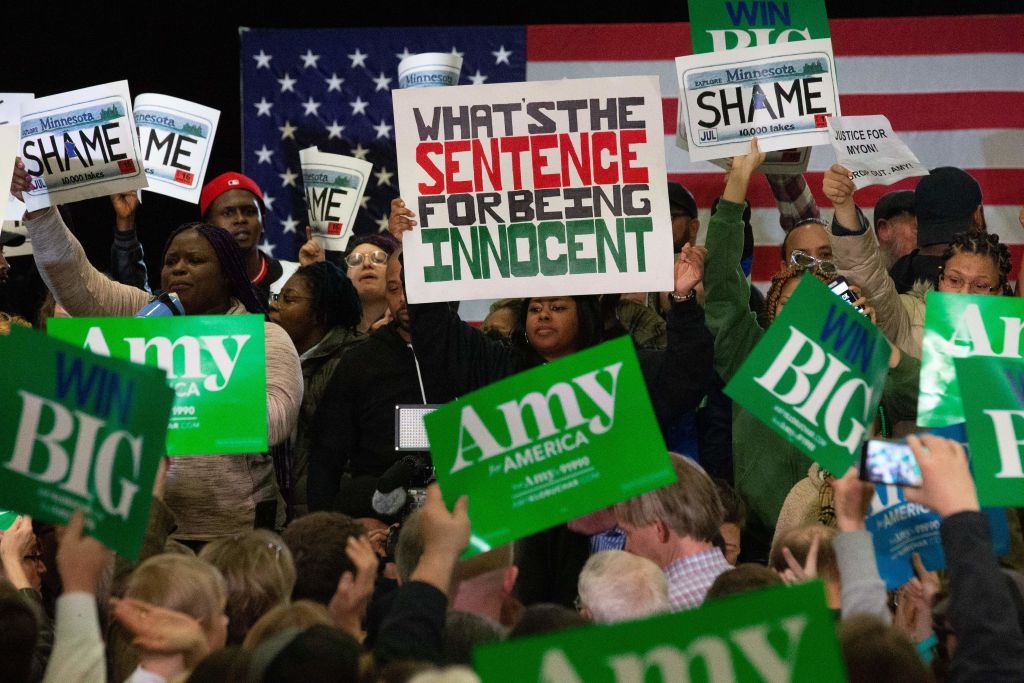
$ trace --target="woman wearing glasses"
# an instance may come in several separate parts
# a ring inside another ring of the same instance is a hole
[[[16,517],[6,531],[0,531],[0,580],[5,579],[16,589],[23,599],[34,606],[33,611],[40,621],[36,645],[31,661],[31,677],[25,680],[40,680],[45,669],[48,657],[53,645],[53,624],[44,609],[41,592],[42,584],[41,576],[46,572],[47,568],[43,561],[38,540],[33,532],[32,521],[30,517],[23,515]]]
[[[372,234],[353,238],[349,243],[345,257],[348,277],[358,293],[362,306],[362,316],[357,328],[360,333],[366,334],[375,329],[375,324],[385,319],[388,309],[385,295],[387,262],[397,247],[396,241],[389,234]]]
[[[932,285],[918,282],[910,292],[899,294],[892,279],[885,268],[874,232],[852,198],[855,188],[847,169],[837,164],[825,172],[822,189],[835,206],[835,216],[831,230],[834,247],[840,255],[839,266],[855,274],[878,312],[878,326],[901,351],[916,358],[921,358],[922,339],[925,316],[925,295]],[[941,258],[937,288],[939,292],[984,295],[1011,295],[1008,282],[1011,266],[1010,252],[1006,244],[1001,244],[997,235],[987,233],[972,216],[959,219],[964,227],[975,226],[954,234]],[[980,216],[980,204],[975,211]]]

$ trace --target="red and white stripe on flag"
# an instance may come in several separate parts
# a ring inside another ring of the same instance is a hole
[[[844,115],[884,114],[926,167],[953,165],[969,171],[982,185],[988,227],[1013,248],[1015,277],[1024,249],[1024,234],[1017,217],[1024,195],[1024,14],[918,18],[838,19],[829,21]],[[693,191],[706,226],[710,204],[723,188],[723,173],[708,162],[690,163],[687,153],[675,146],[678,94],[673,58],[692,52],[688,23],[568,25],[532,25],[527,32],[527,80],[658,74],[663,100],[667,170],[670,177]],[[772,194],[763,180],[750,188],[756,246],[754,281],[766,281],[778,267],[778,246],[783,236]],[[814,147],[806,177],[821,207],[831,213],[821,190],[822,174],[835,160],[830,146]],[[868,212],[881,195],[893,189],[913,189],[919,178],[911,178],[887,187],[873,185],[857,193],[857,201]]]

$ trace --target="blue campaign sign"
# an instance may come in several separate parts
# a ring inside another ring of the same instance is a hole
[[[893,590],[913,578],[912,554],[916,552],[920,555],[926,569],[935,570],[945,567],[945,560],[939,532],[940,517],[929,509],[914,503],[907,502],[902,489],[894,486],[876,485],[876,494],[872,502],[869,515],[866,520],[866,528],[872,534],[878,570],[888,589]]]

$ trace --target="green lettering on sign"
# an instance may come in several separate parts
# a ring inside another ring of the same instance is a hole
[[[472,536],[467,557],[675,481],[675,477],[647,392],[631,340],[623,337],[485,387],[441,408],[425,418],[436,473],[446,502],[451,506],[462,494],[468,494]]]
[[[811,275],[806,274],[783,309],[724,390],[728,395],[787,440],[830,472],[840,475],[853,463],[875,415],[886,381],[890,348],[882,333],[864,316]]]
[[[0,335],[0,356],[9,360],[0,379],[0,482],[4,507],[52,523],[65,524],[76,509],[85,510],[87,532],[130,560],[137,558],[149,516],[152,486],[161,457],[165,454],[165,439],[172,398],[162,371],[104,357],[17,327],[7,336]]]
[[[693,53],[697,54],[743,48],[764,46],[810,39],[829,38],[830,34],[824,0],[689,0],[688,5]]]
[[[255,315],[218,315],[144,318],[55,318],[47,326],[48,335],[101,355],[157,367],[166,371],[166,382],[173,389],[175,397],[167,433],[167,454],[172,455],[203,455],[265,452],[267,448],[266,365],[263,317]]]
[[[706,602],[701,608],[619,624],[584,627],[555,634],[478,647],[474,652],[475,669],[483,681],[522,681],[616,683],[651,681],[779,681],[828,683],[845,681],[844,667],[840,656],[833,618],[826,605],[821,582],[815,581],[790,587],[782,586]]]

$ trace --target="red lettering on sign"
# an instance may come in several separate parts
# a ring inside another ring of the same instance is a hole
[[[340,236],[343,232],[343,224],[339,222],[329,222],[327,225],[327,231],[328,235],[335,236]]]
[[[825,128],[827,125],[827,118],[832,114],[814,114],[815,128]]]
[[[123,159],[118,161],[119,170],[121,174],[131,174],[136,172],[136,168],[133,159]]]
[[[191,185],[194,180],[194,174],[192,173],[180,170],[176,170],[174,180],[179,183],[187,185]]]

